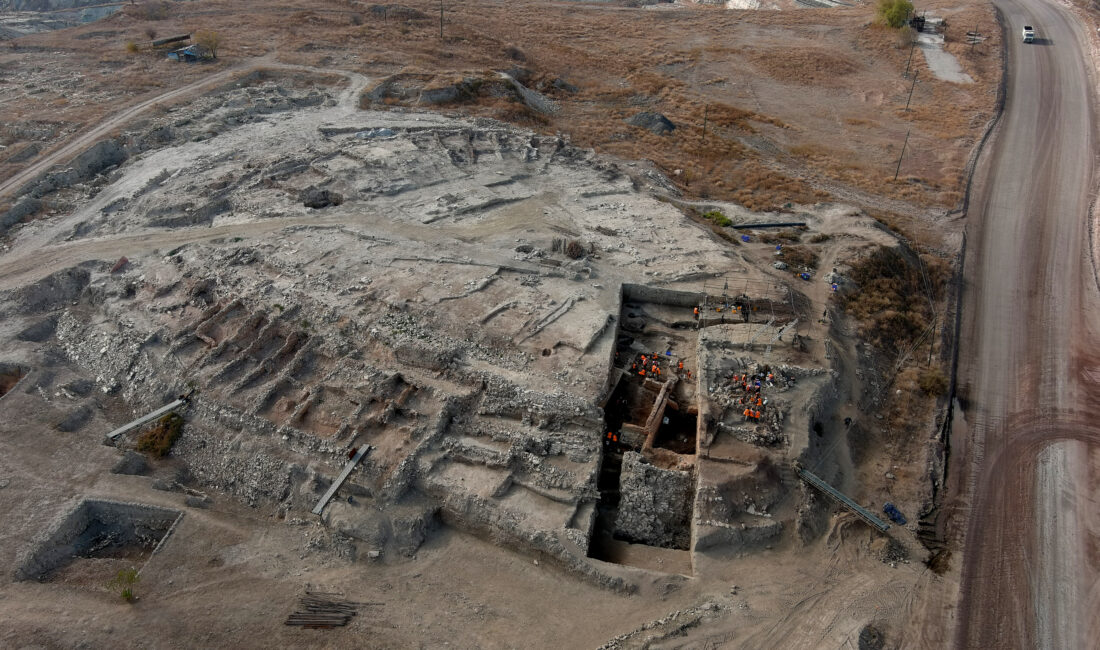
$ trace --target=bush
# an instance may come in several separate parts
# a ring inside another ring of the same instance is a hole
[[[817,254],[807,247],[800,245],[794,245],[790,246],[785,246],[782,250],[782,257],[784,261],[794,269],[799,269],[803,268],[816,269],[818,262],[818,258]]]
[[[908,19],[914,8],[913,4],[908,0],[879,0],[876,12],[880,21],[890,27],[896,29],[906,26]]]
[[[130,54],[135,54],[139,52],[139,47],[137,43],[133,41],[128,41],[125,46],[127,52],[132,53]]]
[[[176,413],[169,413],[158,420],[155,426],[141,435],[138,439],[136,446],[138,451],[147,452],[156,457],[165,457],[180,435],[184,419]]]
[[[577,240],[570,240],[565,248],[565,254],[572,259],[579,259],[585,256],[585,249],[582,243]]]
[[[948,380],[939,369],[928,369],[921,372],[918,378],[918,385],[923,393],[931,397],[938,397],[944,394],[948,388]]]
[[[801,242],[801,231],[790,229],[779,231],[774,233],[761,235],[760,240],[764,243],[797,242]]]
[[[721,211],[714,210],[704,213],[703,217],[711,221],[716,225],[722,227],[729,227],[733,222]]]
[[[831,235],[824,233],[819,233],[812,236],[810,240],[811,243],[823,243],[828,241],[831,239]]]
[[[139,581],[140,577],[136,569],[132,568],[119,570],[116,576],[112,579],[108,585],[110,589],[119,589],[121,597],[128,602],[133,602],[135,597],[133,586]]]

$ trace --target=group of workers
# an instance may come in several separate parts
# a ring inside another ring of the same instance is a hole
[[[660,378],[663,372],[667,372],[672,370],[671,348],[662,355],[655,353],[638,353],[631,367],[631,371],[644,378],[647,377]],[[684,368],[684,363],[681,358],[676,364],[675,371],[679,375],[690,379],[692,375],[691,371]]]
[[[712,309],[717,313],[729,312],[732,313],[739,313],[743,311],[743,305],[735,303],[731,304],[727,303],[723,305],[717,305]],[[694,319],[699,321],[700,315],[700,309],[697,305],[693,310]]]
[[[744,407],[742,414],[746,420],[760,420],[763,416],[769,400],[762,395],[762,384],[770,387],[774,385],[774,373],[769,373],[744,374],[736,373],[730,378],[735,389],[740,388],[741,394],[738,398],[738,404]]]

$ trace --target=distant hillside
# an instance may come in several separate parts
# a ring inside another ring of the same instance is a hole
[[[0,11],[6,12],[17,11],[48,11],[78,8],[106,4],[110,1],[108,0],[0,0]]]

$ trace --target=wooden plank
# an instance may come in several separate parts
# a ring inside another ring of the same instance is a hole
[[[327,504],[360,461],[372,448],[368,445],[363,445],[346,465],[344,469],[312,511],[313,514],[320,515]]]
[[[125,433],[146,423],[154,420],[163,415],[172,411],[186,403],[187,399],[179,399],[147,415],[130,422],[107,434],[107,438],[112,440]]]

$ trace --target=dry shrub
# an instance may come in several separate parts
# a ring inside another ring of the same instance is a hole
[[[812,270],[817,268],[818,260],[817,254],[808,247],[800,245],[784,246],[782,252],[782,258],[787,264],[796,269],[808,268]]]
[[[138,451],[147,452],[156,457],[165,457],[179,437],[184,422],[182,417],[176,413],[169,413],[158,420],[156,425],[144,433],[138,438],[136,446]]]
[[[585,246],[578,240],[570,240],[565,247],[565,254],[572,259],[579,259],[585,256]]]
[[[917,382],[919,387],[924,394],[930,397],[938,397],[944,394],[948,388],[948,380],[942,371],[938,368],[930,368],[923,371],[919,374]]]
[[[510,59],[520,62],[525,62],[527,58],[526,54],[519,48],[513,45],[510,45],[505,48],[505,55]]]
[[[862,335],[870,343],[896,355],[913,344],[929,326],[934,317],[933,306],[941,297],[948,276],[946,264],[933,258],[927,258],[928,263],[920,264],[923,258],[911,259],[894,248],[881,247],[851,266],[850,277],[857,287],[844,295],[842,300],[847,312],[859,321]]]
[[[776,232],[763,234],[758,238],[765,243],[772,243],[791,242],[796,243],[801,241],[801,232],[793,229],[788,229]]]

